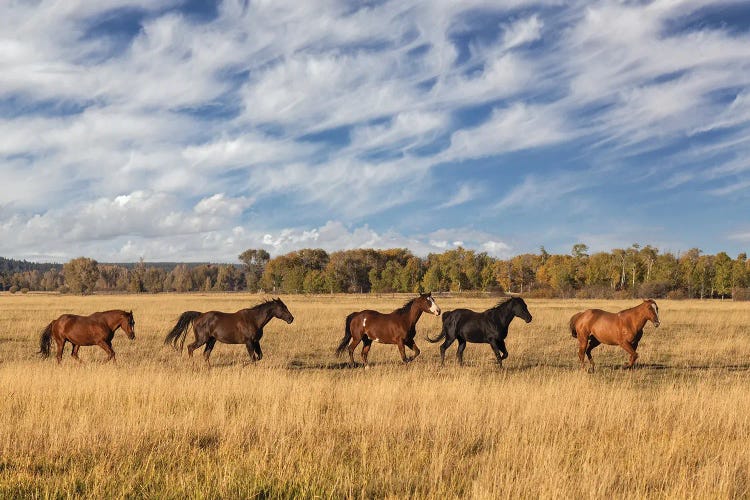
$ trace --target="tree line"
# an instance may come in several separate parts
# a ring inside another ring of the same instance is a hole
[[[133,264],[104,264],[82,256],[62,265],[39,264],[0,258],[0,289],[13,291],[58,291],[66,293],[123,292],[141,293],[215,291],[242,291],[276,293],[364,293],[474,291],[497,293],[520,293],[530,297],[627,298],[633,297],[674,298],[729,298],[745,300],[750,298],[750,265],[744,252],[733,258],[723,251],[710,256],[695,248],[680,253],[660,252],[655,246],[634,244],[628,248],[592,253],[585,244],[575,244],[569,254],[550,254],[542,246],[538,252],[501,259],[461,247],[421,258],[406,249],[361,249],[327,252],[321,249],[303,249],[272,258],[264,249],[249,249],[239,255],[240,264],[149,264],[143,261]]]

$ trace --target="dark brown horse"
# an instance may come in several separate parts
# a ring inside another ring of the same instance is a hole
[[[192,323],[195,338],[194,342],[188,345],[188,354],[192,357],[193,351],[205,344],[203,356],[206,362],[210,367],[209,357],[217,340],[223,343],[232,344],[244,344],[252,361],[259,361],[263,356],[260,345],[264,326],[275,317],[283,320],[290,324],[294,319],[287,307],[278,297],[250,308],[240,310],[234,313],[228,313],[213,311],[202,313],[195,311],[187,311],[182,314],[174,327],[165,338],[165,344],[171,343],[177,351],[183,348],[187,331]],[[178,346],[179,338],[183,339]]]
[[[354,351],[360,341],[364,343],[361,354],[364,363],[367,367],[367,358],[372,342],[377,341],[381,343],[397,345],[403,362],[407,363],[417,357],[421,353],[414,340],[416,333],[415,325],[423,312],[428,312],[439,316],[441,311],[432,297],[430,292],[409,301],[400,308],[388,314],[384,314],[373,310],[365,310],[353,313],[346,317],[345,335],[335,353],[339,356],[348,347],[351,365],[355,367]],[[415,354],[410,360],[405,353],[405,347],[409,347]]]
[[[630,361],[625,368],[633,368],[638,355],[636,351],[640,340],[643,334],[643,329],[647,321],[651,321],[655,327],[659,327],[659,310],[655,301],[651,299],[646,299],[639,305],[616,313],[612,313],[597,309],[589,309],[572,316],[569,323],[571,335],[579,341],[578,354],[582,369],[585,369],[585,354],[591,363],[591,371],[594,371],[594,363],[590,352],[600,344],[619,345],[630,355]]]
[[[73,345],[72,357],[78,361],[82,362],[78,356],[80,346],[98,345],[108,353],[108,361],[116,362],[115,353],[112,347],[112,340],[117,329],[121,328],[131,340],[135,339],[134,328],[135,324],[132,311],[128,312],[121,310],[110,310],[102,312],[97,312],[87,316],[65,314],[50,323],[41,333],[39,354],[45,358],[49,357],[51,344],[53,337],[57,345],[56,362],[61,363],[64,346],[67,341]]]

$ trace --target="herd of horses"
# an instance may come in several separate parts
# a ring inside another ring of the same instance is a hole
[[[228,344],[244,344],[252,361],[259,361],[263,356],[260,343],[265,325],[275,317],[291,324],[295,318],[281,299],[277,298],[233,313],[185,311],[163,341],[178,350],[183,349],[188,331],[192,325],[195,340],[187,346],[190,357],[196,349],[205,346],[203,356],[207,365],[212,351],[217,341]],[[354,355],[356,347],[362,342],[361,358],[366,367],[371,343],[395,344],[404,363],[410,362],[421,353],[415,342],[417,323],[423,313],[441,316],[441,310],[430,293],[421,294],[389,314],[367,309],[346,316],[344,336],[336,350],[337,356],[348,350],[351,367],[356,365]],[[646,299],[640,305],[615,313],[590,308],[571,316],[569,323],[571,335],[579,341],[578,354],[582,370],[586,368],[586,357],[590,363],[590,372],[595,368],[591,351],[600,344],[620,346],[631,356],[626,368],[634,367],[638,355],[636,351],[645,326],[649,320],[655,327],[659,327],[659,308],[654,300]],[[442,332],[435,338],[426,337],[432,343],[443,342],[440,346],[441,363],[445,362],[445,351],[457,340],[457,361],[462,364],[466,343],[488,343],[492,349],[500,366],[508,356],[505,341],[511,321],[517,316],[529,324],[533,318],[521,297],[513,297],[482,312],[465,309],[457,309],[443,313]],[[135,338],[135,323],[132,311],[110,310],[86,316],[65,314],[50,323],[41,333],[39,353],[45,358],[50,356],[53,338],[57,346],[56,359],[60,364],[66,342],[72,344],[72,357],[81,363],[77,350],[82,346],[98,345],[108,353],[108,361],[116,362],[112,342],[116,330],[122,329],[131,340]],[[407,357],[405,347],[414,352],[411,358]]]

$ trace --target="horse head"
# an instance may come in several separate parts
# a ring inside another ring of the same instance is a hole
[[[278,318],[283,320],[290,324],[294,321],[294,317],[280,298],[276,298],[272,300],[273,304],[273,315]]]
[[[430,292],[429,292],[425,294],[420,294],[420,296],[417,300],[419,306],[422,312],[434,314],[435,316],[439,316],[442,313],[440,308],[432,297]]]
[[[520,297],[514,297],[511,299],[512,303],[512,311],[515,316],[523,319],[526,323],[530,323],[532,320],[532,316],[528,310],[527,306],[524,300]]]
[[[131,340],[135,339],[135,329],[134,331],[135,323],[134,318],[132,310],[129,312],[124,312],[123,316],[119,325]]]
[[[658,328],[660,324],[659,315],[659,311],[658,306],[653,299],[644,299],[643,304],[647,306],[645,307],[646,313],[646,319],[651,321],[654,326]]]

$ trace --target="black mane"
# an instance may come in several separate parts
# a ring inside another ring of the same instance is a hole
[[[518,298],[515,297],[511,297],[497,303],[496,305],[486,310],[485,312],[487,312],[503,309],[506,307],[510,306],[512,302],[516,299]]]
[[[405,303],[404,305],[394,311],[396,313],[404,314],[409,312],[412,305],[417,298],[414,298]]]
[[[265,301],[249,308],[247,309],[252,310],[258,310],[265,306],[274,304],[278,299],[269,299]]]

